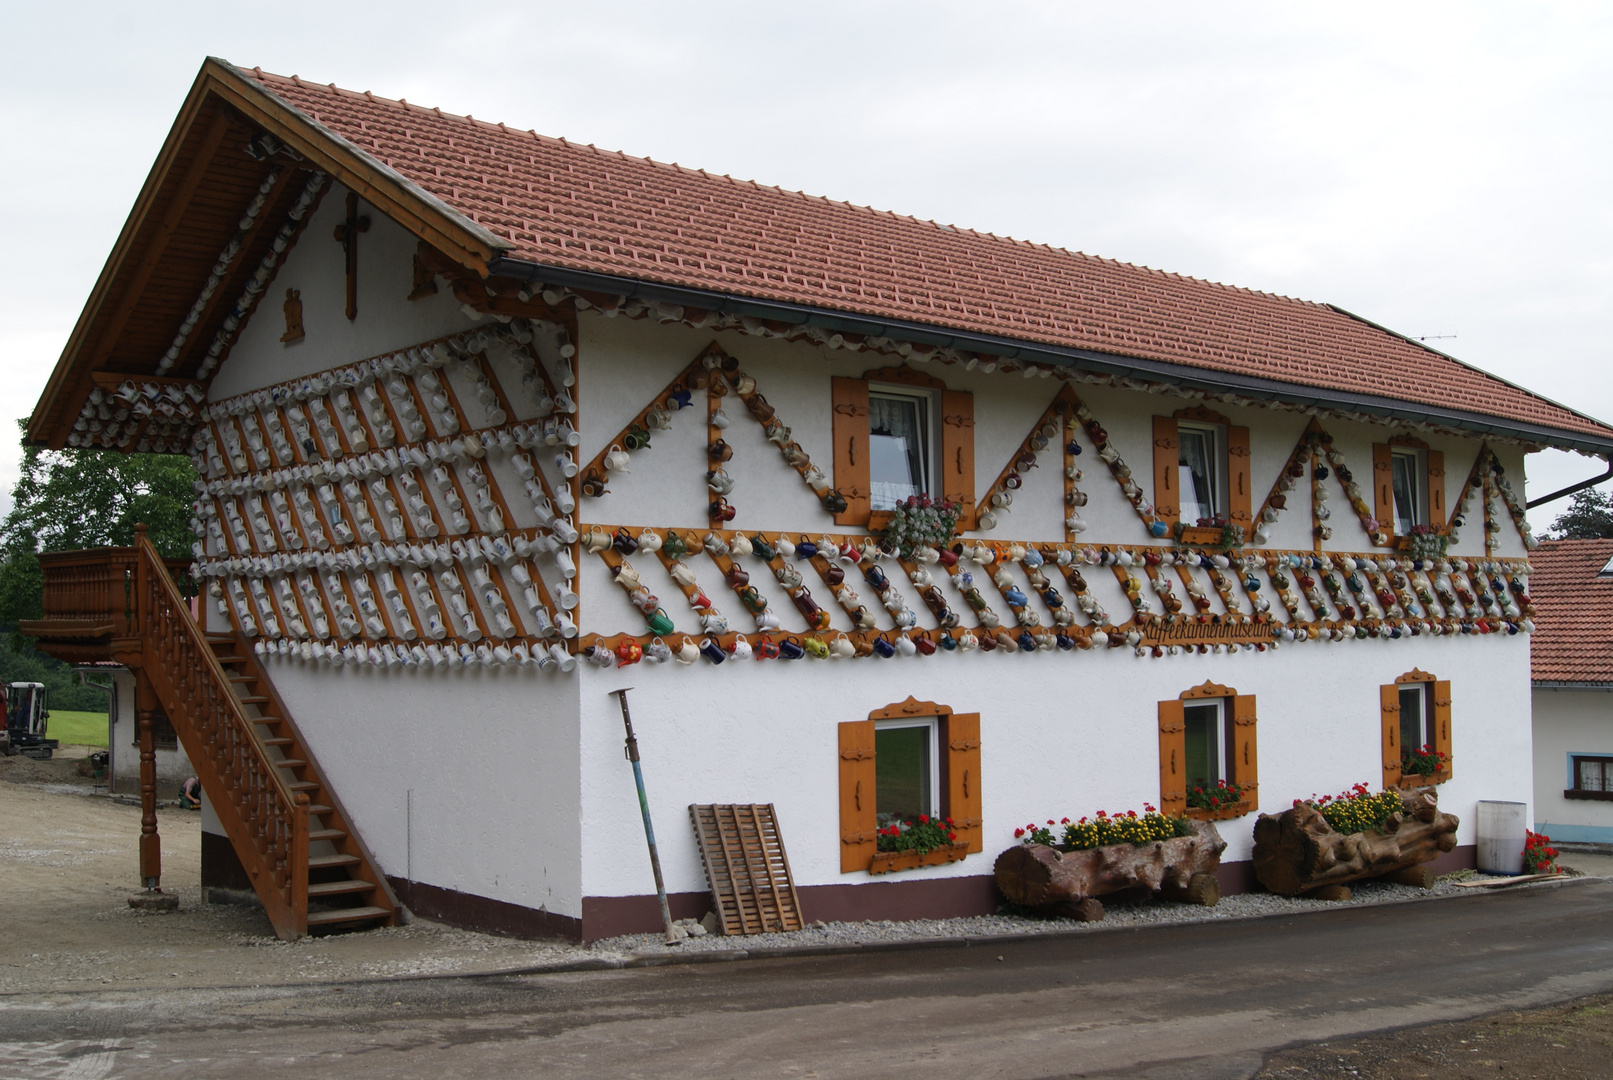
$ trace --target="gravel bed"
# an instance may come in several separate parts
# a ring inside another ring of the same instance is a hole
[[[1107,908],[1104,920],[1093,922],[1002,913],[986,916],[927,920],[814,923],[802,931],[726,937],[708,932],[694,920],[680,920],[677,924],[692,936],[673,947],[665,943],[663,934],[626,935],[594,942],[588,950],[593,956],[650,957],[696,952],[747,951],[815,946],[833,948],[920,941],[1041,934],[1066,934],[1142,925],[1189,924],[1468,895],[1484,891],[1457,886],[1457,880],[1485,880],[1494,876],[1463,871],[1440,878],[1430,890],[1378,881],[1351,883],[1352,898],[1344,902],[1288,898],[1269,893],[1248,893],[1226,896],[1213,908],[1167,902],[1119,904]]]

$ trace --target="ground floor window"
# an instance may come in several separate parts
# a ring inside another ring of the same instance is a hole
[[[1432,746],[1432,727],[1431,718],[1432,698],[1426,691],[1426,683],[1410,683],[1398,685],[1399,709],[1400,743],[1403,752]]]
[[[970,853],[984,850],[981,811],[981,726],[979,713],[960,713],[943,704],[909,699],[872,711],[865,720],[847,721],[838,725],[841,872],[868,870],[876,850],[878,829],[923,815],[951,817],[958,842],[968,844]]]
[[[1230,779],[1227,767],[1232,757],[1229,738],[1231,728],[1226,722],[1226,699],[1212,699],[1184,705],[1184,730],[1186,779],[1190,792],[1196,787],[1211,788]]]
[[[1258,805],[1258,768],[1256,696],[1239,694],[1232,688],[1208,682],[1158,704],[1159,724],[1160,809],[1163,813],[1206,819],[1226,819],[1246,814]]]
[[[1442,783],[1452,776],[1451,709],[1451,683],[1424,671],[1415,669],[1380,687],[1381,746],[1384,789],[1401,786]]]
[[[926,814],[933,816],[940,813],[937,741],[939,722],[937,716],[908,719],[875,721],[876,818],[880,828]]]
[[[158,710],[154,712],[152,727],[154,749],[172,751],[178,749],[177,734],[165,712]],[[139,725],[137,719],[133,729],[132,745],[138,748],[140,742]]]
[[[1613,800],[1613,756],[1571,755],[1571,787],[1565,790],[1564,795],[1570,798]]]

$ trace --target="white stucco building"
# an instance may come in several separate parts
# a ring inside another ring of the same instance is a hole
[[[423,108],[208,61],[29,431],[41,443],[184,451],[198,462],[197,569],[214,648],[253,654],[271,684],[244,697],[292,717],[311,761],[278,768],[339,811],[402,902],[425,914],[492,929],[593,938],[659,924],[616,698],[630,692],[674,915],[700,915],[709,899],[686,809],[691,803],[773,804],[807,918],[906,918],[992,911],[991,861],[1028,821],[1157,807],[1181,814],[1196,783],[1227,780],[1243,795],[1220,819],[1223,890],[1248,888],[1252,815],[1360,782],[1395,784],[1409,739],[1446,755],[1440,805],[1463,818],[1451,866],[1471,862],[1477,799],[1530,800],[1528,532],[1519,498],[1528,448],[1613,452],[1613,429],[1345,312],[662,165]],[[965,858],[885,876],[869,874],[877,827],[916,810],[953,817]],[[955,536],[882,551],[895,503],[912,495],[955,504]],[[210,816],[209,874],[233,874],[229,821]],[[161,240],[176,256],[141,279],[138,260]]]
[[[1560,540],[1543,543],[1532,558],[1537,572],[1531,583],[1531,595],[1540,609],[1539,627],[1532,640],[1534,785],[1534,828],[1556,841],[1613,844],[1613,579],[1598,576],[1613,556],[1613,540]]]

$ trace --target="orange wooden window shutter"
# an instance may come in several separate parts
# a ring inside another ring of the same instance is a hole
[[[847,501],[847,510],[835,515],[835,523],[843,525],[867,526],[870,518],[869,413],[868,383],[862,379],[832,377],[832,435],[834,443],[833,466],[833,486]]]
[[[844,722],[839,724],[839,773],[841,873],[868,869],[876,850],[875,729],[873,720]]]
[[[1383,531],[1390,534],[1395,532],[1393,493],[1393,481],[1392,448],[1387,444],[1373,444],[1373,471],[1374,515]]]
[[[1161,798],[1160,811],[1167,816],[1180,816],[1186,812],[1185,772],[1185,726],[1183,701],[1177,699],[1159,702],[1159,730]]]
[[[974,412],[972,392],[944,390],[941,403],[942,423],[941,437],[942,449],[941,476],[942,498],[957,502],[961,508],[958,525],[959,532],[975,528]]]
[[[1429,508],[1429,524],[1438,527],[1445,527],[1448,521],[1445,505],[1445,478],[1443,452],[1428,450],[1426,454],[1426,486]]]
[[[1153,421],[1154,467],[1154,503],[1156,518],[1172,524],[1176,523],[1180,514],[1179,472],[1180,460],[1176,419],[1169,417],[1155,416]]]
[[[947,742],[948,816],[952,817],[958,841],[968,843],[970,852],[983,851],[982,803],[980,789],[980,770],[981,756],[980,721],[978,713],[958,714],[954,713],[946,721]]]
[[[1434,746],[1435,750],[1446,755],[1446,763],[1443,775],[1448,779],[1453,775],[1451,727],[1451,683],[1447,680],[1439,680],[1432,684],[1434,699],[1433,719],[1434,723]]]
[[[1234,426],[1227,429],[1228,518],[1231,523],[1241,525],[1247,533],[1252,529],[1252,500],[1250,466],[1250,429]]]
[[[1245,790],[1246,796],[1252,804],[1258,806],[1258,759],[1256,697],[1252,695],[1237,695],[1233,700],[1234,736],[1234,759],[1231,771],[1232,779]]]
[[[1399,684],[1380,685],[1382,772],[1383,789],[1392,790],[1401,780],[1401,760],[1399,706]]]

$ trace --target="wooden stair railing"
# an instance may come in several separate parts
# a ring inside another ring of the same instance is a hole
[[[341,928],[397,924],[402,911],[383,874],[367,851],[249,647],[234,634],[207,634],[197,624],[159,555],[143,533],[137,536],[134,606],[144,669],[280,939],[295,940],[312,928]]]

